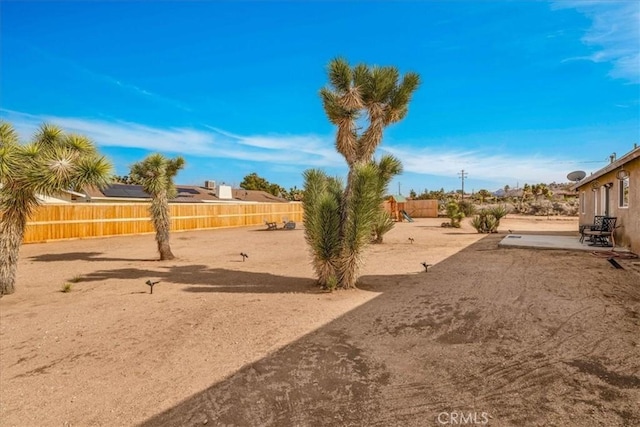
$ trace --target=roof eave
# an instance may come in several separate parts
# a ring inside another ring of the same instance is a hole
[[[640,157],[640,147],[633,148],[633,150],[601,169],[584,178],[580,181],[570,187],[572,190],[576,190],[581,187],[612,171],[633,160]]]

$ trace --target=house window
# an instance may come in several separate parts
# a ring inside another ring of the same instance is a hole
[[[628,207],[629,205],[629,178],[628,176],[623,179],[619,180],[619,207]]]
[[[583,214],[585,214],[585,193],[583,190],[580,194],[580,212]]]

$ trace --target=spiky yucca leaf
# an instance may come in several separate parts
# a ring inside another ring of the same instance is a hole
[[[371,76],[366,86],[363,95],[366,104],[369,105],[380,103],[386,103],[389,99],[394,90],[397,85],[399,77],[399,73],[397,69],[393,67],[379,67],[377,66],[372,68]]]
[[[31,187],[37,193],[50,196],[62,190],[69,189],[77,171],[78,154],[61,145],[52,145],[41,149],[34,160],[33,165],[27,172],[27,177]]]
[[[373,225],[373,230],[372,243],[379,244],[383,242],[383,236],[393,228],[395,224],[391,216],[388,212],[383,210],[379,210]]]
[[[317,215],[317,220],[309,222],[311,227],[315,227],[318,229],[313,233],[316,237],[313,241],[311,248],[314,260],[313,265],[317,275],[319,283],[324,287],[328,287],[330,282],[337,279],[337,262],[340,252],[340,243],[339,232],[340,226],[339,201],[328,192],[325,192],[318,201],[316,217]]]
[[[391,179],[402,172],[402,164],[399,159],[391,155],[383,155],[378,162],[371,162],[377,168],[378,174],[377,192],[379,199],[378,211],[374,223],[372,231],[372,243],[382,243],[384,234],[390,231],[395,225],[395,224],[389,213],[385,212],[381,204],[386,193]]]
[[[180,156],[176,157],[176,158],[168,160],[166,168],[166,178],[167,194],[168,198],[174,198],[177,194],[177,189],[174,180],[179,170],[183,169],[185,164],[185,160]]]
[[[0,120],[0,148],[8,146],[11,146],[15,147],[19,145],[19,138],[17,133],[11,124],[7,122]]]
[[[43,123],[35,134],[32,139],[33,143],[37,145],[39,149],[45,150],[50,149],[61,146],[61,140],[64,136],[64,131],[60,127],[47,123]]]
[[[0,184],[8,180],[16,174],[21,168],[22,163],[24,160],[22,155],[17,133],[9,123],[0,121]]]
[[[24,145],[19,144],[12,125],[0,121],[0,138],[2,142],[0,149],[0,261],[0,296],[14,292],[18,255],[28,219],[38,205],[38,195],[50,195],[73,188],[77,184],[90,184],[99,185],[110,177],[110,166],[104,158],[98,158],[93,142],[81,136],[68,136],[58,127],[48,124],[43,124],[36,133],[31,143]],[[92,159],[101,159],[93,165]]]
[[[312,214],[317,205],[319,198],[325,190],[326,186],[327,176],[324,172],[318,169],[308,169],[303,172],[304,185],[303,186],[304,196],[302,202],[303,209],[305,213],[305,221],[308,214]]]
[[[386,112],[385,123],[387,125],[398,122],[404,118],[408,111],[407,107],[415,90],[419,87],[420,82],[419,75],[415,73],[407,73],[403,78],[402,82],[396,87],[395,91],[391,94]]]
[[[402,173],[403,169],[403,165],[399,159],[393,155],[385,154],[380,159],[377,164],[380,176],[384,185],[383,193],[386,192],[387,186],[393,177]]]
[[[340,240],[339,236],[340,226],[340,204],[341,186],[339,181],[329,177],[321,171],[312,169],[304,172],[304,196],[303,201],[305,238],[309,246],[312,257],[312,264],[317,275],[319,284],[324,287],[328,287],[331,282],[335,281],[337,276],[336,269],[337,260],[340,252]]]
[[[368,236],[374,219],[379,206],[378,179],[377,168],[371,164],[365,164],[354,169],[353,195],[350,203],[347,207],[351,219],[347,225],[346,248],[355,249],[361,246],[361,242],[366,242]]]
[[[77,162],[76,173],[71,184],[72,188],[78,191],[87,186],[92,185],[101,189],[107,187],[112,181],[112,176],[113,168],[111,163],[103,156],[92,155],[92,156],[83,157]]]
[[[85,136],[76,134],[70,134],[64,135],[61,139],[61,145],[75,152],[83,154],[90,155],[95,154],[95,147],[93,143],[90,139]]]
[[[343,58],[338,57],[330,62],[328,68],[328,75],[331,85],[339,92],[343,94],[349,91],[351,87],[352,77],[352,71],[348,62]]]
[[[508,210],[506,206],[507,205],[500,205],[490,209],[489,212],[492,215],[499,221],[508,214]]]
[[[378,171],[374,164],[364,164],[353,169],[353,179],[352,196],[346,206],[347,212],[346,221],[343,225],[343,238],[340,256],[339,286],[345,288],[354,288],[362,261],[363,250],[369,242],[373,224],[380,206],[380,202],[378,190]]]
[[[167,160],[164,156],[158,153],[153,153],[145,158],[143,161],[135,163],[131,166],[130,175],[133,179],[140,183],[145,191],[153,197],[154,195],[159,193],[167,188],[166,174]]]

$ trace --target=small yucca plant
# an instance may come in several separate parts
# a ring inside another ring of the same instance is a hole
[[[481,210],[471,221],[471,225],[480,233],[496,233],[499,222],[499,218],[497,218],[493,215],[492,210]],[[498,211],[498,216],[500,213]]]
[[[499,222],[501,218],[505,217],[508,213],[508,211],[505,205],[499,205],[489,210],[489,213]]]
[[[452,201],[448,202],[446,206],[447,217],[450,219],[450,226],[456,228],[460,228],[461,226],[460,222],[466,215],[461,211],[460,211],[458,203],[452,200]]]
[[[379,244],[383,243],[383,236],[393,228],[395,224],[390,214],[386,211],[380,211],[375,221],[373,228],[372,239],[372,243]]]

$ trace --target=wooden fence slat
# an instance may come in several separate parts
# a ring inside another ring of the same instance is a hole
[[[155,232],[148,213],[149,204],[136,203],[126,204],[100,204],[87,203],[83,204],[41,205],[36,211],[28,223],[23,242],[30,243],[57,240],[149,233]],[[264,225],[264,221],[282,222],[285,218],[292,221],[301,222],[303,217],[302,204],[298,202],[286,203],[226,204],[170,204],[171,231]]]

